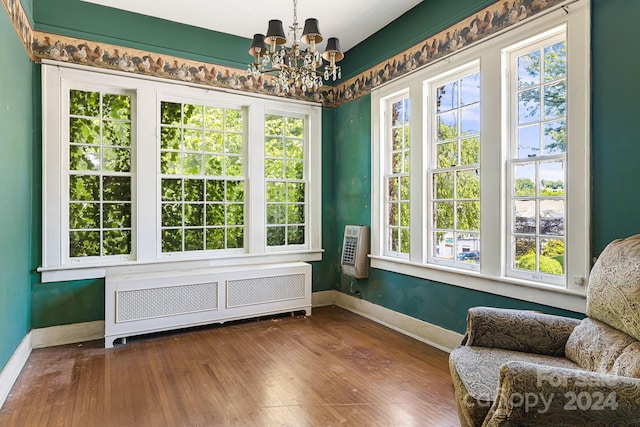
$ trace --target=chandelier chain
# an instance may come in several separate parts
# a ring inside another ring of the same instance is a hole
[[[294,7],[293,20],[293,25],[296,26],[297,22],[297,0],[293,0]]]

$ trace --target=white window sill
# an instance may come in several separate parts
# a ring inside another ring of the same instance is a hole
[[[39,267],[37,271],[41,273],[41,283],[104,278],[113,275],[197,269],[215,267],[244,266],[263,264],[304,261],[305,262],[322,260],[323,250],[307,250],[309,251],[282,252],[254,255],[244,254],[240,256],[221,258],[197,259],[166,259],[146,262],[140,261],[129,261],[116,264],[92,264],[50,267]]]
[[[475,271],[455,269],[448,267],[433,265],[428,266],[411,262],[406,260],[370,255],[371,261],[371,267],[460,287],[498,295],[585,314],[586,308],[586,293],[566,289],[551,285],[546,285],[529,281],[512,278],[498,277],[493,277]]]

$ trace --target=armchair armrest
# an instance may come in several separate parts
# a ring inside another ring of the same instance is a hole
[[[640,421],[640,379],[624,377],[566,368],[560,368],[524,362],[508,362],[501,366],[498,395],[482,427],[526,425],[530,426],[565,425],[638,425]]]
[[[503,309],[484,307],[475,307],[468,310],[467,325],[467,331],[462,344],[493,348],[556,356],[564,356],[564,350],[567,339],[580,320],[530,311]]]

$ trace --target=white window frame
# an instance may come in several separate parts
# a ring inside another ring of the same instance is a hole
[[[479,61],[475,60],[424,81],[424,87],[425,121],[424,126],[425,130],[423,140],[425,145],[429,151],[429,157],[426,166],[427,221],[427,225],[431,231],[425,236],[427,250],[427,263],[471,270],[479,271],[480,264],[462,263],[455,260],[446,260],[433,256],[433,231],[430,219],[434,217],[433,206],[434,195],[433,190],[433,180],[434,174],[443,170],[436,167],[437,161],[437,150],[436,143],[437,125],[436,120],[437,114],[434,107],[435,93],[438,86],[446,82],[472,74],[480,73]],[[458,166],[450,169],[454,173],[459,170],[471,168]],[[480,141],[480,146],[482,150],[482,132],[477,136]],[[480,162],[473,169],[481,169]],[[482,232],[480,229],[477,235],[482,236]],[[458,117],[458,126],[462,123]],[[482,98],[479,105],[482,107]]]
[[[526,21],[500,34],[457,52],[409,75],[384,85],[372,92],[372,184],[371,267],[461,287],[584,313],[587,280],[591,264],[590,223],[590,0],[580,0],[563,7],[557,7],[530,21]],[[567,199],[567,248],[572,247],[566,258],[566,282],[561,286],[508,276],[506,271],[507,199],[508,178],[507,171],[508,147],[510,139],[507,81],[506,52],[533,37],[566,24],[568,57],[568,125],[571,129],[571,140],[567,147],[568,171],[567,181],[571,186]],[[474,62],[479,61],[481,77],[481,152],[480,156],[481,186],[481,264],[478,271],[429,262],[429,199],[419,196],[428,194],[430,185],[427,172],[432,154],[427,138],[430,125],[425,119],[428,102],[424,83]],[[412,179],[411,221],[413,230],[426,230],[422,234],[412,233],[411,252],[407,260],[384,255],[382,237],[384,192],[382,175],[384,158],[383,148],[384,122],[384,100],[402,91],[409,91],[411,99]],[[487,100],[488,92],[496,96]],[[415,178],[420,171],[423,176]]]
[[[384,225],[383,240],[383,251],[385,256],[393,257],[403,259],[408,259],[409,254],[398,251],[390,251],[389,235],[391,228],[389,225],[389,194],[387,186],[387,180],[392,177],[402,178],[403,177],[411,177],[411,167],[408,172],[393,173],[392,168],[392,154],[393,150],[392,123],[392,104],[409,98],[409,90],[403,90],[388,97],[384,98],[382,115],[384,116],[384,145],[383,152],[384,160],[383,195],[384,199],[383,216]],[[409,139],[409,153],[411,153],[413,147]],[[410,110],[409,123],[411,129],[411,112]],[[400,208],[397,213],[399,219],[401,215]],[[411,223],[408,230],[411,231]],[[400,240],[398,245],[401,246]],[[411,102],[409,106],[411,108]],[[399,226],[394,228],[400,228]]]
[[[42,282],[99,278],[112,274],[130,273],[292,261],[316,261],[322,259],[321,223],[321,172],[322,139],[321,107],[313,103],[259,96],[252,96],[190,84],[175,83],[153,78],[134,77],[112,70],[97,72],[93,68],[43,61],[42,69],[43,117],[43,253],[42,266],[38,269],[42,274]],[[200,251],[173,253],[161,253],[160,165],[159,124],[160,102],[164,100],[173,100],[244,109],[246,124],[245,150],[243,157],[245,176],[245,250]],[[112,89],[133,94],[132,113],[132,255],[126,259],[120,257],[93,259],[68,259],[64,234],[68,226],[68,180],[68,143],[65,139],[68,116],[68,103],[63,102],[65,92],[72,88],[99,91]],[[271,249],[266,246],[264,188],[264,116],[270,112],[305,118],[305,149],[306,217],[305,244],[294,247]]]

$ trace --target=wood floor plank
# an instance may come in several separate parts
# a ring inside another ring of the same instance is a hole
[[[239,322],[134,338],[112,349],[103,349],[101,341],[34,350],[0,413],[0,426],[123,426],[258,426],[457,426],[458,422],[448,364],[448,354],[362,317],[336,307],[315,308],[312,316],[279,317]]]

